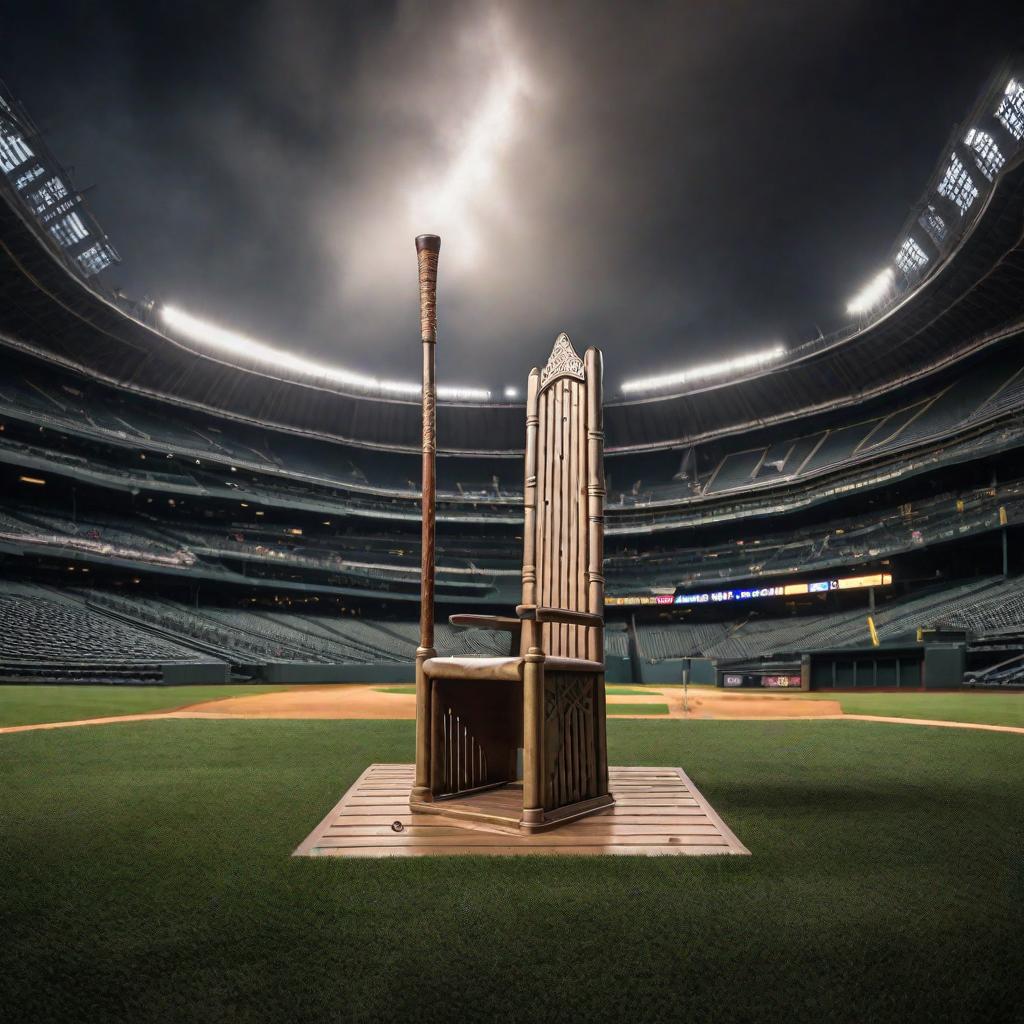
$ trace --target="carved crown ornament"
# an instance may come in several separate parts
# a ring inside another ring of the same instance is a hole
[[[563,332],[558,337],[555,342],[550,356],[545,366],[541,369],[540,390],[544,390],[549,385],[559,378],[568,376],[581,381],[585,381],[585,369],[584,362],[575,351],[567,334]]]

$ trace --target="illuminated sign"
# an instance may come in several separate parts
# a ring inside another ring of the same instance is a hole
[[[801,689],[801,676],[796,674],[774,675],[763,675],[755,673],[748,674],[723,674],[720,685],[731,688]]]
[[[892,579],[890,574],[877,574],[865,576],[844,578],[837,581],[839,590],[882,586],[891,584]]]
[[[768,688],[801,688],[801,677],[798,675],[777,675],[775,676],[761,676],[761,686]]]
[[[888,572],[870,575],[856,576],[770,586],[673,595],[634,595],[619,597],[605,597],[605,604],[610,606],[699,605],[758,599],[830,592],[836,590],[849,590],[892,585],[892,576]]]
[[[605,597],[605,605],[624,606],[629,606],[672,605],[675,599],[673,595],[669,594],[664,594],[660,595],[637,595],[622,597]]]

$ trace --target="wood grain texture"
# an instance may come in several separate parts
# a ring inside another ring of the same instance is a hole
[[[493,814],[494,822],[466,821],[408,810],[408,793],[414,777],[412,764],[372,764],[295,851],[295,856],[364,857],[479,855],[750,855],[748,851],[679,767],[612,767],[609,773],[614,805],[569,822],[552,831],[527,835],[509,825],[522,803],[522,790],[516,786],[482,792],[453,801]]]
[[[513,617],[470,614],[454,614],[449,617],[449,622],[453,627],[481,629],[514,633],[518,635],[522,629],[522,621]]]
[[[533,619],[542,623],[562,623],[576,625],[598,627],[603,625],[603,617],[584,611],[560,607],[537,606],[521,604],[516,607],[517,615],[524,620]],[[569,653],[568,657],[585,657],[585,653]],[[544,653],[555,654],[552,650]]]

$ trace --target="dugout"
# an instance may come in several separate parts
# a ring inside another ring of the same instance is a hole
[[[890,689],[956,689],[962,686],[965,666],[965,644],[953,642],[932,643],[885,647],[848,648],[813,652],[809,655],[809,687],[814,690]]]

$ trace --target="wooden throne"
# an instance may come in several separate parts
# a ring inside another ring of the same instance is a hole
[[[452,625],[510,632],[519,653],[506,657],[436,657],[433,648],[433,628],[417,653],[417,718],[416,781],[410,797],[411,809],[536,832],[602,809],[613,802],[608,790],[604,672],[604,649],[602,356],[592,347],[581,360],[565,333],[558,337],[546,366],[530,372],[527,395],[522,594],[515,616],[451,615]],[[425,540],[428,448],[424,443]],[[431,493],[429,555],[433,561],[433,510]],[[433,491],[433,439],[431,435],[429,486]],[[431,367],[429,414],[433,416],[433,376]],[[427,404],[424,400],[424,432],[427,436]],[[517,777],[521,751],[522,778]]]

